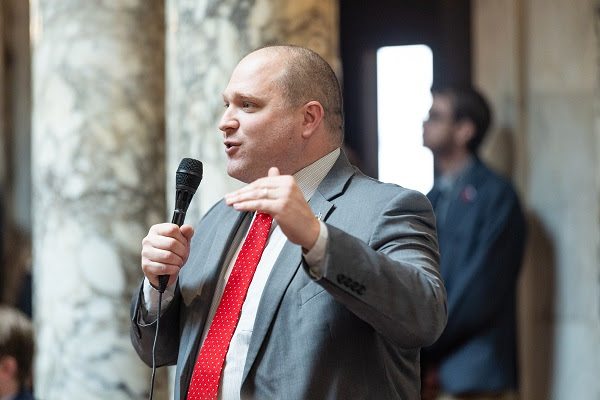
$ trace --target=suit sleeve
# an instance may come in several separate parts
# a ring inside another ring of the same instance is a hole
[[[474,250],[471,257],[465,261],[461,268],[462,273],[459,279],[453,279],[452,289],[448,296],[448,323],[443,333],[437,342],[426,350],[427,358],[436,360],[451,352],[467,338],[491,323],[497,313],[513,296],[523,256],[526,225],[516,194],[511,190],[507,190],[503,196],[498,196],[488,209],[486,218],[479,232],[475,233],[478,245]]]
[[[177,359],[179,344],[179,305],[181,296],[177,285],[173,301],[168,306],[162,313],[160,320],[159,334],[157,341],[155,352],[156,366],[175,365]],[[142,298],[143,294],[143,282],[132,298],[130,313],[131,319],[130,335],[132,344],[140,358],[149,366],[152,366],[152,352],[157,326],[157,319],[149,323],[145,323],[142,317],[144,311]]]
[[[321,278],[317,280],[333,297],[397,346],[405,348],[414,348],[429,345],[441,334],[446,322],[445,290],[439,272],[439,258],[433,213],[429,202],[420,192],[402,191],[385,206],[375,223],[368,243],[332,225],[327,225],[329,236]]]

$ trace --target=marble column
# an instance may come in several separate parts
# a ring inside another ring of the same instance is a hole
[[[167,166],[168,189],[172,187],[177,166],[182,157],[194,157],[204,162],[204,178],[188,214],[188,221],[193,222],[226,192],[240,184],[228,177],[225,171],[226,158],[218,125],[223,110],[222,93],[236,64],[245,54],[258,47],[269,44],[294,44],[309,47],[317,52],[330,62],[336,71],[340,70],[338,38],[338,0],[279,1],[275,0],[230,0],[222,1],[200,0],[168,0],[167,5]],[[172,205],[173,200],[169,194],[167,199]]]
[[[8,152],[6,151],[7,145],[7,134],[5,128],[6,125],[5,120],[5,96],[0,97],[0,157],[1,155],[0,164],[0,183],[4,188],[6,184]],[[5,30],[5,18],[6,13],[5,9],[6,7],[4,3],[0,3],[0,49],[2,49],[2,53],[0,53],[0,91],[5,94],[5,83],[6,79],[5,66],[5,58],[6,40],[3,33]],[[2,298],[2,286],[0,283],[0,301]],[[0,278],[2,271],[0,267]]]
[[[65,0],[31,0],[31,21],[33,64],[33,107],[32,160],[33,198],[34,318],[36,327],[37,353],[35,372],[35,391],[38,398],[46,400],[61,399],[147,399],[150,385],[150,369],[139,361],[129,340],[129,302],[135,287],[141,280],[140,259],[141,241],[150,225],[164,220],[164,2],[159,0],[95,1]],[[164,388],[156,388],[155,398],[164,398]]]

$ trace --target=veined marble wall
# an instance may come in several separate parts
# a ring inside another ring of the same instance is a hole
[[[150,369],[141,363],[131,345],[129,335],[129,303],[135,287],[141,280],[140,257],[141,241],[150,225],[164,220],[164,3],[160,0],[97,1],[65,0],[31,0],[31,15],[33,66],[33,130],[32,145],[33,197],[34,317],[36,329],[37,355],[35,370],[35,391],[38,398],[46,400],[80,399],[93,400],[145,399],[150,386]],[[156,389],[155,398],[165,398],[164,386]]]
[[[186,222],[193,223],[198,220],[199,216],[230,190],[239,187],[239,183],[229,178],[225,171],[226,157],[224,152],[222,132],[218,131],[218,124],[223,112],[222,93],[236,64],[244,55],[258,47],[270,44],[293,44],[306,46],[316,51],[332,64],[335,70],[340,70],[339,45],[338,0],[279,1],[275,0],[168,0],[167,5],[167,86],[167,199],[170,211],[174,202],[173,186],[176,169],[182,157],[198,158],[204,165],[204,177],[196,196],[191,205]]]
[[[537,400],[600,399],[600,302],[600,158],[599,121],[600,21],[598,0],[478,0],[473,2],[474,68],[477,82],[491,98],[500,127],[507,133],[508,142],[496,141],[506,151],[512,151],[512,157],[496,158],[497,164],[512,172],[528,212],[529,222],[529,244],[520,284],[521,398]]]
[[[3,95],[0,99],[0,121],[3,121],[0,125],[0,156],[2,157],[0,160],[0,183],[2,186],[6,186],[7,168],[7,162],[8,154],[6,150],[8,137],[4,128],[5,124],[5,100]],[[5,91],[5,52],[3,50],[0,55],[0,90],[3,94]],[[5,28],[5,16],[6,12],[4,3],[0,3],[0,32],[4,32]],[[4,50],[6,47],[4,35],[0,33],[0,48]],[[0,286],[0,300],[2,297],[2,289]]]

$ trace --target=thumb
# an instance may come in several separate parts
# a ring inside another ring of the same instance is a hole
[[[180,227],[181,232],[188,241],[189,242],[194,234],[194,230],[192,226],[190,225],[185,224]]]
[[[268,172],[268,175],[269,177],[278,176],[280,175],[280,172],[278,168],[276,167],[271,167]]]

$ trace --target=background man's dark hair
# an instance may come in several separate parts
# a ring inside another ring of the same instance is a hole
[[[446,96],[450,99],[453,109],[453,117],[455,122],[459,122],[465,120],[471,121],[475,127],[475,132],[473,137],[467,145],[470,152],[476,154],[486,135],[491,123],[492,115],[491,110],[487,101],[479,91],[472,87],[458,87],[446,86],[448,87],[432,88],[432,94]]]
[[[34,346],[33,327],[31,321],[25,314],[18,310],[7,306],[0,306],[0,358],[8,356],[14,357],[17,362],[18,374],[18,380],[21,387],[29,387],[31,383]]]

